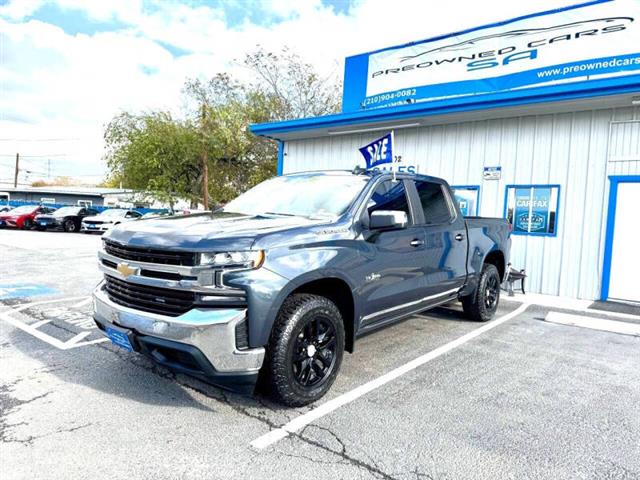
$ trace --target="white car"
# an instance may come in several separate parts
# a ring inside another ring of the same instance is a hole
[[[123,222],[134,220],[139,218],[143,215],[135,210],[121,209],[115,208],[113,209],[106,209],[99,214],[94,216],[90,216],[83,218],[81,225],[81,232],[88,233],[96,232],[103,233],[107,231],[111,228]]]

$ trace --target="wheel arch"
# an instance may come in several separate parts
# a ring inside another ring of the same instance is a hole
[[[270,314],[270,331],[274,330],[273,326],[285,300],[294,294],[305,293],[319,295],[327,298],[336,304],[342,315],[345,331],[345,350],[352,353],[354,349],[355,339],[355,325],[357,316],[356,305],[352,287],[347,279],[333,272],[316,271],[305,274],[295,279],[290,283],[289,288],[283,290]]]
[[[503,251],[496,249],[491,251],[486,255],[484,259],[483,264],[492,264],[497,268],[501,281],[505,281],[506,268],[505,257]]]

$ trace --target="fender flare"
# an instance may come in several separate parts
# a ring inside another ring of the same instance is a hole
[[[333,279],[337,279],[342,281],[350,287],[354,308],[352,321],[345,324],[345,330],[349,329],[347,337],[351,339],[351,343],[346,346],[347,351],[353,351],[353,345],[355,342],[355,331],[360,313],[359,308],[359,304],[353,292],[355,291],[353,282],[340,271],[332,269],[322,269],[306,272],[291,279],[286,286],[278,294],[274,302],[273,302],[265,319],[268,325],[267,331],[271,334],[275,321],[284,301],[296,290],[304,285],[318,280]],[[265,343],[269,342],[267,336]]]

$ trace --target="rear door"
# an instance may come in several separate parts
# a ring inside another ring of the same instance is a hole
[[[464,218],[459,214],[456,208],[446,185],[435,181],[416,179],[411,182],[421,210],[422,218],[418,218],[417,223],[423,231],[425,236],[425,253],[423,267],[426,296],[430,297],[432,303],[438,303],[448,296],[456,295],[458,289],[462,287],[466,280],[466,270],[468,241]]]
[[[423,265],[426,258],[424,226],[415,225],[414,216],[407,194],[407,180],[394,181],[389,179],[379,183],[367,204],[367,216],[377,210],[395,210],[404,211],[410,220],[407,228],[369,233],[363,252],[367,260],[360,271],[354,273],[361,278],[363,305],[363,313],[362,326],[374,324],[402,313],[420,302],[424,293]]]

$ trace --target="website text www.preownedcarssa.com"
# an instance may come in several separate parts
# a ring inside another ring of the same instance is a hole
[[[602,70],[608,70],[616,68],[635,66],[640,68],[640,56],[634,58],[614,59],[610,60],[587,62],[588,63],[575,64],[552,68],[540,71],[537,74],[539,78],[554,77],[558,77],[586,72],[598,72]]]

